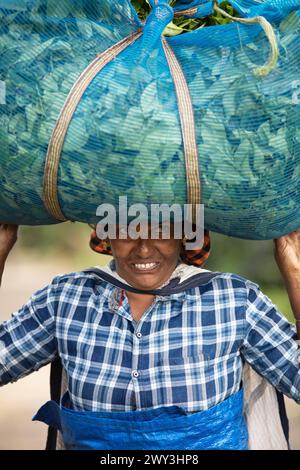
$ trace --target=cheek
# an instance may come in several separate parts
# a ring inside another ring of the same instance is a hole
[[[117,260],[121,260],[127,257],[132,249],[131,243],[124,241],[113,240],[112,242],[111,240],[111,246],[113,257]]]
[[[160,242],[159,240],[157,247],[162,254],[165,258],[175,258],[180,254],[181,248],[182,243],[181,240],[177,240],[167,241],[161,240]]]

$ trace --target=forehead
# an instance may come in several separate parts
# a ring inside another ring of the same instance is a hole
[[[181,226],[177,227],[175,223],[169,222],[151,223],[145,222],[143,223],[132,224],[124,225],[120,224],[116,224],[112,230],[112,235],[115,235],[115,238],[125,238],[129,237],[135,239],[139,238],[152,239],[162,238],[167,239],[182,239],[182,231]]]

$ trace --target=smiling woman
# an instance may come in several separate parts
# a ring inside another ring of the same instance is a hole
[[[47,402],[33,418],[61,431],[64,447],[68,449],[244,449],[259,447],[287,449],[286,423],[281,393],[300,403],[300,355],[296,330],[255,283],[233,273],[213,272],[185,263],[180,256],[181,240],[120,239],[111,240],[114,258],[103,268],[96,267],[55,277],[51,283],[38,291],[7,321],[0,325],[0,385],[17,380],[59,357],[66,376],[66,392],[60,400]],[[295,277],[300,279],[299,253],[300,247],[300,230],[275,242],[276,260],[287,285],[295,316],[300,303],[299,292],[295,290]],[[261,396],[249,394],[245,363],[261,378],[256,383],[270,397],[261,404]],[[15,240],[9,227],[1,226],[0,233],[2,258],[0,262],[3,266]],[[251,419],[253,407],[256,411],[254,434]]]
[[[168,239],[158,238],[160,239],[140,238],[135,240],[128,237],[126,240],[118,238],[110,241],[112,252],[115,262],[117,272],[122,277],[131,285],[140,289],[156,289],[169,279],[178,264],[182,245],[182,240],[172,238]],[[152,303],[155,297],[154,295],[139,294],[127,291],[127,295],[133,318],[138,321],[145,311]]]
[[[148,238],[144,239],[140,238],[136,240],[129,238],[125,240],[118,238],[114,240],[110,240],[113,256],[115,260],[118,273],[130,284],[138,288],[147,289],[155,289],[165,282],[171,275],[178,263],[182,244],[182,240],[177,240],[173,238],[165,239],[161,238],[157,239],[152,239]]]
[[[0,124],[0,219],[8,223],[36,225],[72,220],[88,223],[97,222],[96,209],[102,202],[117,206],[120,194],[128,195],[128,204],[143,203],[149,197],[154,203],[181,204],[202,202],[205,206],[206,229],[246,239],[270,239],[295,230],[300,226],[299,141],[300,118],[298,92],[299,64],[300,0],[267,0],[263,2],[232,0],[225,4],[238,11],[239,16],[232,19],[223,13],[224,23],[209,24],[209,20],[219,15],[222,2],[205,0],[179,1],[172,6],[167,0],[149,1],[152,7],[145,21],[141,21],[130,0],[35,1],[8,0],[0,2],[0,77],[5,86],[5,105],[1,105]],[[184,17],[182,8],[193,6],[193,17],[185,17],[186,25],[175,24]],[[203,21],[206,25],[187,31],[190,21]],[[174,32],[166,37],[165,30],[173,21]],[[180,27],[185,29],[182,34],[177,34]]]

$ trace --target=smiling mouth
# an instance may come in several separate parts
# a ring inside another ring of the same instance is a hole
[[[159,266],[161,264],[158,262],[152,262],[150,263],[133,263],[132,266],[135,272],[144,273],[155,271]]]

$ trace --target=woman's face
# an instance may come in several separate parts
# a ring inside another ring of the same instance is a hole
[[[126,240],[118,238],[119,233],[117,227],[117,238],[110,240],[111,249],[115,260],[117,273],[127,281],[132,286],[140,289],[149,290],[157,288],[168,279],[176,267],[180,254],[182,244],[182,240],[173,238],[172,229],[170,238],[166,239],[161,237],[157,239],[151,239],[150,236],[146,239],[139,238],[135,240],[127,236]]]

